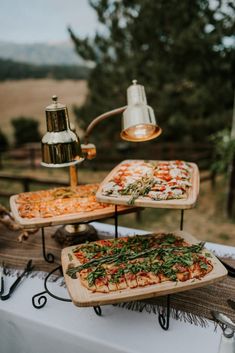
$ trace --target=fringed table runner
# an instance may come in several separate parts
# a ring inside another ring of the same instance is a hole
[[[207,326],[207,319],[212,319],[211,310],[215,310],[223,313],[227,315],[235,322],[235,311],[228,306],[227,299],[235,299],[235,278],[228,277],[217,283],[200,288],[174,294],[170,295],[171,316],[177,319],[186,321],[203,326]],[[24,268],[29,259],[32,259],[35,266],[35,272],[31,276],[45,277],[45,272],[51,271],[60,264],[61,247],[52,236],[55,233],[56,227],[51,227],[45,228],[46,252],[51,253],[55,256],[55,262],[51,264],[45,261],[42,254],[42,242],[40,229],[36,234],[31,234],[27,240],[21,243],[17,240],[18,234],[16,231],[11,231],[0,224],[0,265],[1,267],[3,260],[7,267],[9,276],[15,272]],[[157,313],[162,306],[165,306],[166,301],[166,297],[159,297],[141,301],[131,302],[120,304],[119,306],[132,310],[145,311]],[[235,260],[226,258],[226,261],[231,265],[235,266]],[[97,234],[103,238],[104,234]]]

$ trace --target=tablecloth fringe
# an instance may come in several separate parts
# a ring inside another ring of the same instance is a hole
[[[170,308],[170,317],[177,320],[186,322],[198,326],[203,327],[205,328],[209,326],[209,321],[207,318],[203,317],[190,313],[179,310],[174,308]],[[115,304],[115,306],[116,306],[127,309],[129,310],[142,312],[145,311],[150,314],[153,313],[158,315],[164,311],[164,307],[157,304],[147,303],[136,301],[132,301],[130,302]]]
[[[63,287],[67,286],[65,284],[64,277],[53,274],[48,278],[48,280],[46,281],[56,283],[60,286]],[[33,271],[33,272],[27,275],[26,277],[29,278],[37,278],[43,280],[45,279],[48,274],[47,272],[41,271]],[[11,277],[18,277],[23,271],[23,270],[8,268],[7,268],[5,272],[5,275]]]

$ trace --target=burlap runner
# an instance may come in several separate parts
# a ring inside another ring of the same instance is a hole
[[[211,310],[216,310],[224,313],[235,321],[235,311],[228,306],[227,299],[235,299],[235,278],[228,277],[222,281],[215,284],[171,295],[171,314],[176,318],[180,319],[204,326],[207,324],[206,319],[212,319]],[[17,269],[23,269],[29,259],[33,259],[33,263],[35,266],[35,271],[43,271],[48,272],[52,270],[60,264],[61,246],[51,236],[55,231],[56,227],[51,227],[45,228],[46,251],[52,253],[55,257],[55,262],[52,264],[47,263],[43,258],[42,251],[41,231],[31,235],[28,240],[20,244],[17,239],[18,232],[11,231],[7,230],[4,226],[0,225],[0,266],[4,260],[8,268]],[[166,297],[160,297],[137,302],[125,303],[121,306],[134,310],[146,310],[150,312],[157,312],[160,305],[165,305]],[[235,260],[230,259],[225,260],[235,267]]]
[[[30,258],[32,259],[35,267],[35,271],[42,271],[49,272],[58,265],[60,264],[61,246],[51,236],[55,231],[56,227],[51,227],[45,228],[45,233],[46,249],[47,253],[52,253],[55,257],[55,262],[52,264],[46,262],[43,257],[42,250],[42,245],[41,230],[34,234],[31,234],[27,240],[20,243],[17,238],[18,238],[19,232],[9,230],[1,224],[0,227],[0,267],[3,261],[8,269],[23,269]]]

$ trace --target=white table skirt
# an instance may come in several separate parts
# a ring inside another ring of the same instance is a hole
[[[0,301],[0,353],[107,353],[171,353],[175,352],[186,353],[196,353],[200,352],[217,353],[221,334],[220,328],[215,333],[213,322],[209,323],[207,328],[198,327],[194,325],[170,319],[170,327],[168,331],[162,330],[158,323],[158,315],[152,314],[135,312],[112,306],[102,306],[103,317],[98,317],[92,308],[79,308],[70,303],[59,301],[49,297],[46,306],[38,311],[32,305],[32,296],[44,290],[43,280],[36,278],[27,278],[19,287],[11,298],[7,301]],[[235,248],[207,243],[208,249],[227,254],[235,255]],[[48,287],[54,294],[64,297],[68,297],[67,290],[56,283],[49,283]],[[140,231],[119,227],[119,231],[121,235],[140,233]],[[113,226],[97,223],[93,225],[102,230],[113,230]],[[14,278],[7,277],[6,282],[7,288],[13,282]]]

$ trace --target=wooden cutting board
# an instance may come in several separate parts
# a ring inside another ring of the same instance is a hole
[[[106,207],[85,212],[76,212],[75,208],[74,213],[44,218],[40,217],[30,218],[24,218],[20,216],[18,209],[17,199],[19,195],[14,195],[10,197],[10,207],[13,215],[16,221],[25,228],[39,227],[43,227],[59,225],[64,224],[70,224],[82,222],[88,222],[96,220],[101,219],[112,217],[115,215],[115,205],[107,205]],[[137,207],[133,207],[117,206],[117,215],[125,214],[137,211],[138,209]]]
[[[210,260],[213,265],[213,270],[204,277],[200,279],[193,279],[183,282],[174,282],[170,281],[144,287],[141,288],[127,289],[106,293],[91,292],[81,284],[80,279],[73,279],[69,276],[66,273],[68,266],[77,266],[81,265],[79,261],[75,257],[71,251],[77,246],[72,246],[63,249],[61,257],[62,261],[62,265],[65,281],[69,294],[74,305],[81,307],[95,306],[99,305],[112,304],[129,301],[138,300],[160,296],[188,290],[199,287],[205,286],[221,280],[227,275],[227,271],[218,259],[206,249],[201,252],[204,254],[209,252],[211,256]],[[188,242],[192,244],[199,243],[191,234],[182,231],[178,231],[173,233],[183,238]]]
[[[190,163],[186,162],[192,167],[192,173],[191,182],[192,186],[188,189],[187,193],[187,197],[184,199],[160,200],[152,200],[148,197],[141,197],[137,198],[134,202],[134,206],[143,207],[163,208],[180,209],[189,209],[194,207],[196,203],[199,192],[199,188],[200,182],[198,166],[194,163]],[[125,160],[116,166],[106,177],[100,185],[96,194],[96,197],[99,202],[103,202],[108,203],[122,205],[129,205],[130,196],[123,195],[115,196],[103,195],[102,190],[104,186],[108,183],[119,170],[121,166],[125,163],[133,162],[133,160]],[[156,161],[150,160],[152,161],[146,161],[151,163],[161,162],[168,162],[166,161]]]

